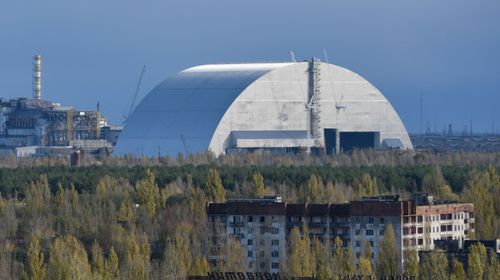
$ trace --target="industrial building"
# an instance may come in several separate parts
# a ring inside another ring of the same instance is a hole
[[[369,197],[343,204],[291,204],[283,202],[280,197],[262,197],[258,199],[250,199],[230,200],[225,203],[209,203],[207,207],[209,251],[208,260],[215,271],[219,262],[224,255],[218,254],[228,238],[233,237],[240,241],[245,249],[247,271],[256,271],[279,272],[286,257],[287,239],[293,227],[308,228],[309,238],[317,238],[333,250],[336,237],[341,239],[344,247],[351,246],[355,263],[362,256],[368,241],[372,249],[372,262],[377,262],[380,243],[383,239],[385,228],[391,223],[396,236],[398,255],[401,267],[404,261],[404,250],[413,248],[419,251],[433,250],[437,240],[455,240],[463,244],[469,233],[474,232],[474,205],[469,203],[434,203],[431,196],[421,194],[405,199],[397,195]]]
[[[97,153],[104,150],[111,152],[113,147],[113,138],[116,138],[117,128],[111,128],[108,124],[107,119],[102,116],[99,111],[85,110],[77,110],[71,107],[66,107],[54,102],[42,99],[42,73],[41,56],[37,54],[34,58],[33,73],[33,98],[18,98],[7,100],[0,98],[0,154],[13,154],[19,157],[32,156],[67,156],[74,148],[91,153]]]
[[[159,155],[174,155],[210,151],[215,154],[242,153],[262,150],[272,152],[296,152],[304,150],[329,154],[367,148],[380,149],[414,149],[399,115],[380,91],[359,75],[345,68],[312,59],[304,62],[203,65],[187,69],[163,81],[148,94],[134,110],[117,142],[116,151],[118,155],[130,154],[155,156]]]

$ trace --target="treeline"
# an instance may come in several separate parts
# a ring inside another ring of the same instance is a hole
[[[500,237],[500,178],[496,165],[472,165],[468,163],[449,165],[390,165],[344,166],[296,164],[258,165],[251,166],[228,163],[218,159],[205,164],[145,164],[134,166],[109,164],[74,168],[61,165],[53,166],[21,167],[0,169],[0,279],[179,279],[187,275],[201,275],[208,272],[205,205],[209,201],[223,201],[230,198],[253,197],[269,194],[281,195],[286,202],[340,203],[367,195],[390,193],[406,194],[419,191],[433,193],[437,199],[473,202],[476,207],[476,238],[493,239]],[[319,269],[337,271],[334,252],[327,252],[312,240],[299,238],[290,243],[286,271],[292,271],[296,265],[291,263],[295,254],[310,254],[309,267],[302,271],[318,273]],[[227,269],[242,265],[237,253],[242,251],[238,243],[228,242],[230,261],[224,264]],[[367,271],[368,262],[354,268],[348,251],[338,246],[337,257],[341,254],[348,271]],[[494,264],[481,254],[477,261],[485,270]],[[372,272],[376,273],[377,269],[370,264]]]

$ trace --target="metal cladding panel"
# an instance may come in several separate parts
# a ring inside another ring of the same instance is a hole
[[[242,91],[255,80],[276,68],[287,66],[287,63],[275,63],[271,64],[244,64],[222,65],[210,65],[194,67],[181,72],[161,83],[146,96],[137,107],[129,119],[123,131],[119,137],[115,153],[119,155],[130,153],[140,155],[154,156],[159,155],[174,155],[187,152],[191,153],[207,151],[213,134],[220,120],[231,104]]]
[[[305,103],[307,99],[309,81],[308,62],[294,63],[246,64],[212,65],[200,66],[188,69],[161,83],[137,106],[120,136],[115,150],[118,155],[129,153],[140,155],[175,155],[179,153],[212,151],[217,155],[224,153],[227,148],[235,148],[231,133],[235,131],[307,131],[307,114]],[[406,130],[397,113],[388,101],[374,86],[357,74],[347,69],[322,62],[321,67],[321,91],[319,97],[320,115],[320,130],[319,141],[323,142],[323,128],[335,128],[342,132],[377,132],[375,148],[379,148],[385,139],[399,139],[404,149],[413,149],[412,145]],[[272,146],[281,147],[304,145],[303,139],[288,138],[272,139],[272,144],[264,137],[257,139],[236,139],[249,146],[266,147]]]

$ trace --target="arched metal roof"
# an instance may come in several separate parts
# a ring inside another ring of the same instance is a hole
[[[140,103],[129,118],[127,123],[119,138],[115,153],[119,155],[129,153],[140,155],[174,155],[188,151],[190,153],[202,152],[207,150],[215,130],[225,112],[238,95],[250,84],[272,70],[290,65],[292,63],[260,63],[256,64],[234,64],[206,65],[189,68],[165,80],[151,91]]]

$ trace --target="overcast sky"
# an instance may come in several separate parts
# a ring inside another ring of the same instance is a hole
[[[327,0],[255,0],[249,1],[227,0],[181,0],[177,1],[157,0],[88,0],[84,1],[50,0],[39,1],[0,0],[0,96],[4,98],[32,97],[32,55],[39,54],[43,55],[44,85],[43,98],[84,109],[94,109],[99,101],[102,111],[115,125],[121,123],[128,110],[142,65],[147,65],[140,98],[165,78],[190,66],[209,63],[277,61],[290,61],[290,49],[295,52],[297,59],[306,59],[314,56],[323,57],[323,50],[327,49],[329,61],[359,73],[376,86],[392,102],[410,132],[420,131],[419,103],[421,90],[424,96],[424,119],[441,132],[444,124],[452,123],[455,130],[462,130],[472,119],[474,132],[491,131],[492,122],[500,132],[500,0]]]

